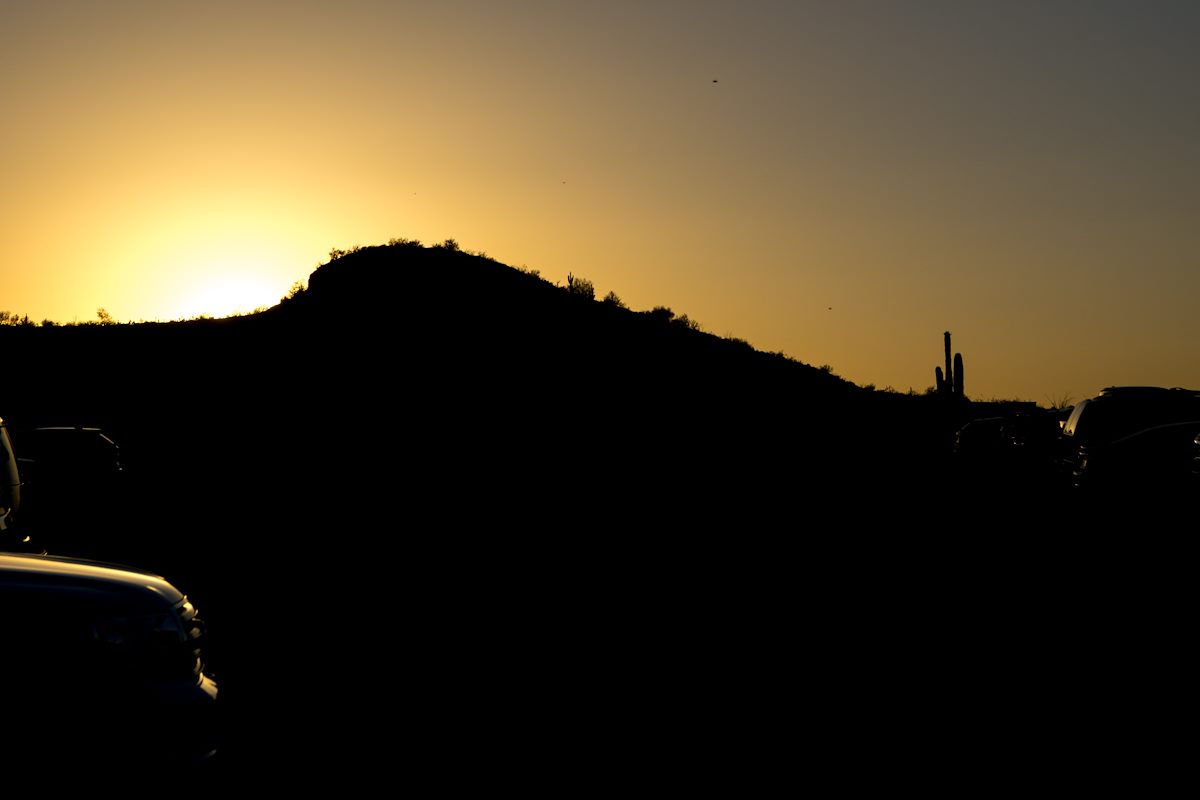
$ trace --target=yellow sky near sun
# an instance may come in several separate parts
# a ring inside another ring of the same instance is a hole
[[[278,2],[183,4],[9,1],[0,6],[0,90],[7,121],[0,129],[0,227],[7,253],[0,271],[0,308],[39,319],[88,320],[102,306],[120,321],[221,315],[272,304],[337,249],[412,237],[432,244],[446,238],[557,280],[582,274],[639,310],[666,304],[716,332],[834,369],[855,382],[921,390],[932,382],[944,329],[953,330],[976,396],[1080,397],[1110,383],[1200,384],[1200,322],[1191,302],[1200,289],[1200,171],[1196,49],[1200,8],[1165,4],[1156,18],[1097,7],[1084,12],[995,5],[663,2],[553,3]]]

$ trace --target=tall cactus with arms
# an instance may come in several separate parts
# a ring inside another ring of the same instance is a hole
[[[961,353],[954,354],[952,361],[951,356],[951,332],[945,331],[944,338],[945,372],[941,367],[935,367],[936,389],[939,395],[961,399],[965,398],[964,389],[964,374],[963,361]]]

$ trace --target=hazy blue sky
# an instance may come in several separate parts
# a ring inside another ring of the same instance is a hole
[[[271,304],[336,248],[408,236],[432,243],[446,238],[560,281],[571,271],[640,309],[665,303],[708,329],[832,368],[855,382],[924,390],[941,360],[943,329],[966,359],[968,394],[975,397],[1080,398],[1112,383],[1200,386],[1200,45],[1200,2],[703,2],[72,2],[0,0],[1,229],[7,252],[0,274],[0,309],[63,321],[92,319],[101,305],[119,319],[167,319]]]

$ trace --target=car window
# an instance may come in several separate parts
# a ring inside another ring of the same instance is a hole
[[[1075,436],[1076,434],[1080,419],[1085,409],[1091,402],[1090,400],[1084,400],[1077,404],[1063,427],[1062,434],[1065,436]]]

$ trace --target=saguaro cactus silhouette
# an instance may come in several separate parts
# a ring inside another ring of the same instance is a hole
[[[951,332],[945,331],[944,338],[945,371],[940,367],[935,368],[936,387],[938,394],[949,397],[964,398],[964,378],[963,361],[961,353],[955,354],[952,362],[951,355]]]

